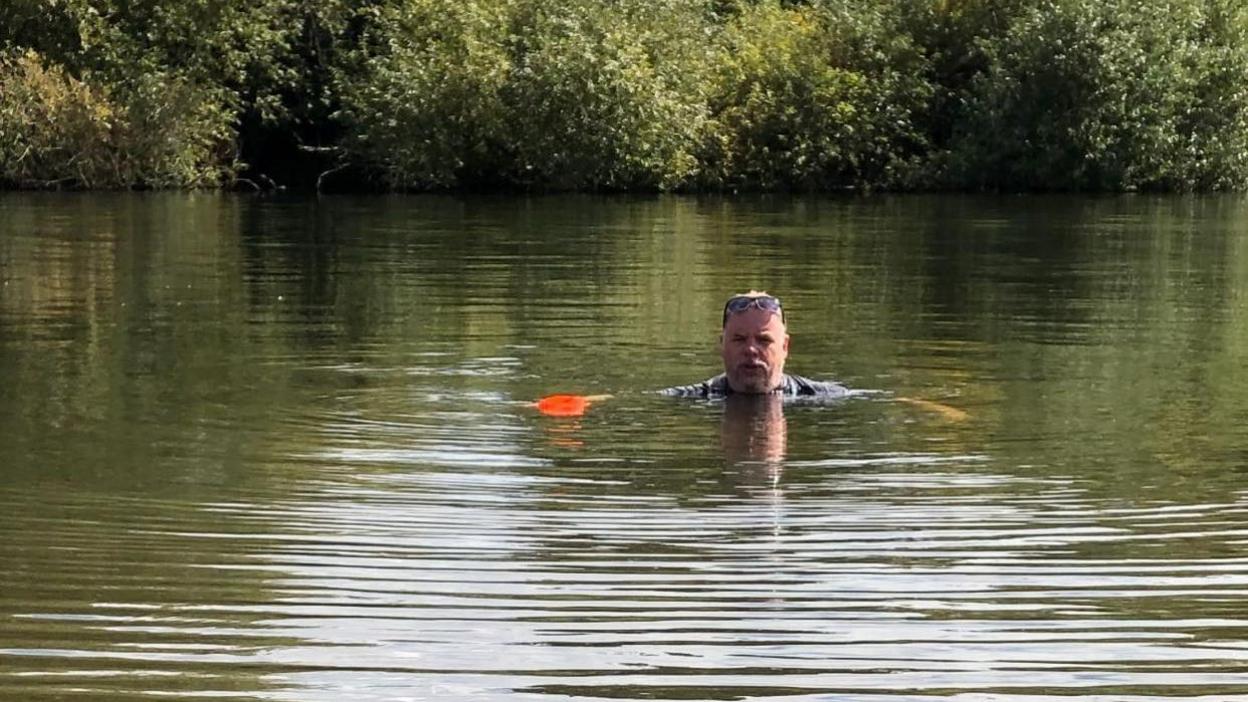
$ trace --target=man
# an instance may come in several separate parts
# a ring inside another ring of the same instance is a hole
[[[665,395],[703,397],[723,397],[733,394],[779,394],[785,396],[814,396],[828,398],[846,397],[850,391],[840,385],[783,373],[790,342],[780,299],[763,292],[753,291],[731,297],[725,304],[722,321],[721,352],[724,365],[724,373],[697,384],[669,388],[662,391]]]

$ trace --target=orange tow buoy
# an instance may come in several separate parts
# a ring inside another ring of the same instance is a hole
[[[597,401],[609,398],[611,395],[599,395],[591,396],[568,394],[553,394],[541,398],[533,404],[541,413],[548,416],[567,417],[583,415],[591,403]]]

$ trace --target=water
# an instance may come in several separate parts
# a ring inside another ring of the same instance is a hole
[[[261,199],[215,195],[3,195],[0,209],[0,699],[426,700],[759,699],[900,702],[1248,700],[1248,311],[1248,203],[1238,198],[911,197],[862,199],[488,198]],[[782,295],[793,329],[790,370],[874,392],[839,404],[703,403],[656,397],[651,390],[713,375],[719,308],[727,294],[754,286]],[[526,403],[548,392],[613,393],[582,418],[542,418]]]

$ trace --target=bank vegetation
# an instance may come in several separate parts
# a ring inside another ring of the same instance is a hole
[[[703,191],[777,190],[1204,191],[1248,188],[1248,4],[1232,0],[435,0],[8,0],[0,8],[0,186],[50,188],[274,187],[399,190],[460,189]]]

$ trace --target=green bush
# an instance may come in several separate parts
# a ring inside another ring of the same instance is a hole
[[[111,148],[112,124],[117,116],[117,108],[103,92],[69,76],[59,67],[45,65],[39,54],[28,52],[0,61],[0,178],[20,186],[39,186],[76,185],[84,187],[109,186],[118,180],[117,150]]]
[[[383,9],[351,68],[340,75],[337,86],[343,105],[340,117],[348,128],[344,146],[349,157],[375,168],[390,187],[404,189],[463,185],[467,175],[507,170],[504,108],[501,93],[512,69],[508,40],[515,4],[502,0],[401,0]]]
[[[706,47],[684,32],[706,21],[697,8],[679,0],[620,2],[577,0],[563,3],[438,0],[402,0],[383,11],[356,70],[347,74],[341,84],[350,153],[379,169],[390,186],[404,188],[471,186],[487,181],[565,188],[673,187],[696,167],[694,152],[705,117],[699,70]]]
[[[74,78],[59,66],[47,64],[36,52],[26,52],[0,61],[0,179],[21,187],[125,188],[130,187],[191,187],[220,185],[231,173],[229,117],[214,109],[213,103],[185,82],[149,75],[136,82],[124,100],[104,89]]]
[[[217,187],[231,183],[239,166],[236,157],[235,111],[228,109],[218,90],[206,89],[176,76],[149,73],[135,79],[125,95],[120,119],[116,126],[116,143],[123,169],[123,179],[114,185],[125,187]]]
[[[711,56],[709,10],[686,0],[571,0],[557,4],[534,2],[535,9],[524,24],[513,71],[506,90],[510,133],[517,155],[517,167],[526,180],[566,188],[621,188],[668,189],[684,183],[697,169],[696,153],[706,121],[705,74]]]
[[[14,0],[0,11],[0,42],[10,57],[4,68],[6,116],[12,118],[24,111],[34,121],[6,123],[8,144],[21,142],[20,161],[5,159],[4,178],[22,186],[123,187],[215,187],[230,182],[237,167],[236,126],[244,114],[253,112],[275,123],[284,116],[280,89],[293,87],[296,75],[288,58],[300,27],[293,19],[300,4],[294,0],[159,2],[152,0]]]
[[[1248,46],[1244,38],[1245,14],[1232,2],[1205,0],[1144,4],[1122,0],[1096,3],[1076,0],[1048,0],[1023,13],[999,42],[986,48],[990,65],[971,84],[966,116],[952,145],[951,174],[957,184],[978,188],[1091,190],[1243,188],[1248,182],[1248,97],[1241,88],[1248,73]]]
[[[914,128],[916,114],[923,110],[930,93],[918,70],[923,60],[906,38],[893,35],[894,26],[877,5],[859,4],[856,10],[834,5],[785,7],[776,2],[762,2],[741,9],[728,23],[714,77],[710,104],[714,125],[707,143],[705,184],[718,187],[781,188],[897,187],[916,177],[924,139]]]
[[[60,2],[49,0],[5,0],[0,6],[0,52],[6,54],[19,54],[25,51],[34,51],[51,63],[66,66],[76,66],[83,55],[83,47],[80,38],[79,7],[67,2]]]
[[[277,97],[282,89],[292,87],[299,77],[292,55],[304,29],[301,21],[307,11],[299,0],[177,0],[61,0],[75,23],[82,51],[69,67],[98,74],[100,80],[121,89],[150,75],[175,75],[192,84],[211,88],[222,108],[235,111],[255,110],[269,119],[278,119],[283,111]]]
[[[512,186],[567,189],[803,189],[952,187],[978,189],[1248,189],[1248,7],[1238,0],[808,0],[251,0],[7,0],[0,7],[0,176],[7,184],[86,187],[203,186],[233,181],[242,155],[292,175],[349,163],[381,185],[396,189]]]
[[[922,64],[916,68],[930,91],[930,98],[915,114],[916,126],[929,142],[934,169],[940,167],[940,161],[956,127],[966,116],[966,96],[972,81],[988,67],[987,48],[1000,40],[1029,0],[933,0],[925,2],[897,2],[898,26],[893,35],[909,38],[923,57]]]

